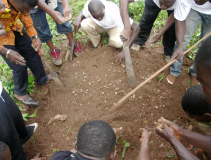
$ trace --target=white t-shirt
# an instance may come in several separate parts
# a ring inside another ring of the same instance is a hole
[[[153,0],[156,5],[160,8],[161,8],[160,5],[159,0]],[[175,2],[172,7],[171,5],[170,9],[169,7],[167,10],[174,10],[175,6]],[[134,0],[134,2],[137,2],[142,0]]]
[[[103,19],[100,21],[96,20],[98,19],[93,18],[91,14],[88,9],[88,5],[90,1],[91,0],[89,0],[84,4],[83,14],[86,18],[91,17],[94,22],[103,28],[107,29],[112,28],[116,26],[118,26],[121,30],[121,32],[124,28],[124,25],[120,15],[120,11],[118,6],[114,3],[109,1],[104,0],[100,0],[104,5],[105,6],[105,10]],[[130,23],[132,26],[133,21],[130,17]]]
[[[203,5],[197,5],[194,0],[176,0],[176,6],[174,10],[174,15],[175,19],[180,20],[178,21],[182,21],[186,19],[191,9],[192,7],[192,9],[197,11],[201,13],[211,15],[211,3],[209,1],[207,2]]]

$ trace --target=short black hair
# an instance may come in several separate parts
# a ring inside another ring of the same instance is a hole
[[[85,155],[90,156],[97,158],[107,158],[115,147],[116,141],[116,136],[113,130],[109,124],[105,122],[97,120],[95,120],[86,123],[82,125],[79,131],[77,139],[77,150],[81,153]]]
[[[88,5],[88,8],[89,12],[93,13],[97,13],[99,10],[103,8],[103,5],[101,1],[99,0],[91,0]]]
[[[25,3],[30,7],[35,7],[38,3],[39,0],[17,0],[20,2]]]
[[[209,36],[209,37],[205,39],[202,43],[202,44],[199,48],[195,57],[195,63],[197,67],[200,66],[200,69],[202,67],[207,70],[211,70],[211,62],[210,64],[211,60],[211,36]]]
[[[205,113],[208,113],[211,109],[210,104],[207,102],[206,95],[203,91],[202,89],[202,85],[195,85],[191,87],[190,87],[183,96],[182,101],[182,107],[184,111],[192,115],[201,116]]]
[[[6,153],[8,149],[8,148],[7,144],[1,141],[0,142],[0,160],[5,160],[5,158],[4,158]]]

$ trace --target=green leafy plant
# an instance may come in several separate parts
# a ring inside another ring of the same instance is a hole
[[[164,71],[160,76],[156,78],[160,83],[163,79],[164,77]]]
[[[33,138],[34,145],[36,143],[37,133]]]
[[[28,118],[32,118],[36,117],[37,110],[39,109],[38,107],[32,115],[30,115],[27,113],[23,113],[22,115],[24,120],[27,121],[28,121]]]
[[[125,140],[122,138],[121,137],[121,142],[123,145],[123,149],[121,157],[121,159],[125,157],[126,148],[130,146],[130,143]]]
[[[51,151],[56,152],[58,150],[55,148]]]

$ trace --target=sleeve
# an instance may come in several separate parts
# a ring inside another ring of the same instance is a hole
[[[114,14],[115,16],[114,15],[115,19],[115,23],[121,30],[121,32],[124,28],[124,24],[121,17],[119,8],[120,7],[117,6],[113,7],[112,11],[113,10],[117,11],[116,12],[116,14]],[[134,21],[132,21],[134,20],[129,17],[130,21],[130,25],[132,25]]]
[[[90,1],[91,0],[88,0],[85,4],[83,9],[83,13],[84,17],[89,18],[87,17],[91,17],[91,15],[88,9],[88,5]]]
[[[174,16],[176,20],[180,21],[184,21],[187,17],[191,9],[191,5],[186,1],[188,0],[178,0],[174,3],[176,3],[175,5],[174,12]]]
[[[37,35],[37,33],[33,25],[33,22],[30,16],[30,14],[25,14],[21,13],[20,17],[19,17],[25,28],[30,38],[31,37]]]

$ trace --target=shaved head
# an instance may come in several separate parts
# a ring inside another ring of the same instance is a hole
[[[91,0],[88,5],[88,10],[89,8],[90,13],[97,13],[101,10],[102,10],[104,6],[100,0]]]

